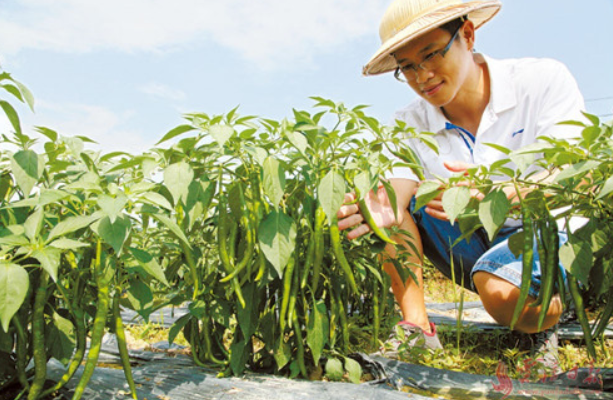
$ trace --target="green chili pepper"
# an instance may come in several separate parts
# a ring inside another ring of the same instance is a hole
[[[223,194],[221,194],[221,198],[218,207],[219,212],[218,235],[218,252],[223,266],[228,274],[232,273],[234,270],[233,258],[234,248],[234,242],[237,228],[237,224],[232,224],[227,214],[227,210]],[[233,289],[239,301],[244,308],[245,302],[239,282],[235,276],[231,279]],[[228,228],[232,231],[235,233],[228,235]],[[228,236],[230,237],[230,245],[228,242]]]
[[[258,253],[258,272],[255,278],[255,281],[258,282],[262,279],[266,271],[266,261],[264,255],[260,250]]]
[[[300,272],[298,268],[294,267],[292,282],[291,292],[290,297],[288,308],[288,315],[287,319],[289,323],[293,322],[296,305],[297,297],[298,299],[299,277]],[[291,324],[290,327],[291,329]]]
[[[308,374],[305,362],[305,350],[302,333],[297,314],[295,312],[293,316],[293,321],[294,331],[297,348],[297,357],[296,359],[301,373],[304,378],[308,380]]]
[[[556,221],[549,215],[541,225],[540,239],[545,257],[541,262],[541,288],[539,292],[539,299],[541,303],[541,310],[539,314],[538,324],[539,330],[543,323],[550,305],[551,300],[554,294],[555,284],[558,280],[559,270],[559,260],[558,253],[559,241]],[[543,275],[543,270],[546,273]]]
[[[252,258],[254,252],[255,244],[255,233],[251,223],[250,224],[251,217],[248,215],[250,211],[245,211],[245,214],[242,219],[244,227],[245,233],[245,238],[246,246],[241,261],[237,263],[232,272],[225,277],[220,280],[221,284],[227,282],[235,277],[248,265]],[[229,261],[232,263],[232,260]]]
[[[307,282],[310,270],[314,262],[315,248],[315,228],[314,226],[312,230],[311,228],[311,233],[308,239],[305,238],[308,242],[304,263],[303,262],[302,276],[300,282],[300,288],[303,289],[306,287]]]
[[[28,342],[25,331],[19,319],[18,314],[13,317],[12,322],[16,330],[17,335],[16,350],[16,367],[18,379],[22,386],[25,390],[29,390],[30,386],[26,375],[27,359],[28,352],[27,347],[27,342]]]
[[[575,305],[575,310],[583,331],[587,349],[592,358],[595,359],[596,355],[595,347],[593,341],[589,319],[586,313],[583,299],[576,278],[570,274],[568,276],[568,286]]]
[[[324,253],[325,242],[324,231],[326,215],[322,207],[318,206],[315,213],[315,223],[313,240],[315,247],[314,247],[313,270],[311,289],[313,294],[316,295],[320,278]]]
[[[532,276],[532,268],[534,256],[533,238],[534,240],[533,222],[531,217],[526,208],[522,208],[523,226],[523,244],[522,267],[522,278],[520,292],[514,311],[510,327],[513,329],[525,305],[529,292]]]
[[[65,373],[54,386],[43,392],[40,397],[44,398],[62,388],[74,375],[83,360],[86,349],[86,335],[87,335],[83,312],[74,310],[75,318],[76,340],[76,350]]]
[[[92,327],[89,353],[80,379],[75,389],[72,400],[79,400],[82,396],[85,389],[93,373],[97,363],[106,326],[106,320],[108,313],[110,300],[109,289],[107,279],[103,276],[103,272],[101,268],[101,239],[99,239],[97,245],[97,251],[94,272],[96,276],[96,281],[98,288],[98,297],[97,295],[98,304]]]
[[[601,336],[604,332],[608,325],[608,323],[613,313],[613,288],[610,288],[609,291],[606,305],[600,316],[600,320],[594,330],[594,337],[596,338]]]
[[[345,304],[345,302],[341,291],[337,295],[336,300],[338,304],[338,309],[341,326],[341,333],[343,340],[343,345],[342,349],[344,354],[349,354],[349,328]]]
[[[28,400],[34,400],[38,398],[42,391],[46,379],[47,367],[47,358],[45,342],[45,330],[44,309],[46,304],[47,294],[47,288],[49,277],[47,272],[43,270],[41,272],[39,285],[35,293],[34,305],[32,315],[32,340],[34,367],[34,376],[28,395]]]
[[[289,259],[288,263],[283,272],[283,289],[281,297],[281,305],[279,315],[280,331],[282,335],[286,325],[286,318],[290,300],[293,277],[293,273],[295,265],[295,257],[293,254]]]
[[[354,275],[342,249],[340,238],[340,232],[338,226],[336,218],[331,223],[329,227],[330,233],[330,238],[333,252],[337,261],[346,277],[346,279],[354,294],[359,295],[359,292],[356,283]]]
[[[418,157],[412,149],[408,147],[400,149],[402,151],[394,151],[388,148],[392,154],[399,158],[403,161],[409,164],[412,172],[416,174],[417,178],[421,181],[425,181],[425,176],[423,173],[423,169],[420,164]]]
[[[360,211],[365,221],[369,226],[373,233],[382,240],[387,243],[391,244],[396,245],[397,243],[389,237],[385,231],[377,225],[373,218],[367,205],[365,199],[359,199],[358,203]]]
[[[373,332],[372,336],[373,342],[373,346],[376,348],[378,345],[379,334],[380,328],[380,319],[379,294],[380,285],[378,279],[372,279],[373,283],[372,299],[373,311]]]
[[[112,309],[118,348],[125,377],[131,392],[133,399],[137,399],[136,387],[132,373],[128,350],[125,336],[125,332],[123,322],[121,318],[119,303],[120,303],[120,289],[117,288],[113,301]]]

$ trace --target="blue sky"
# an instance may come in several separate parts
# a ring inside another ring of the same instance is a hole
[[[124,150],[137,153],[148,149],[170,129],[182,123],[181,114],[191,112],[224,113],[238,105],[240,114],[279,119],[292,116],[292,109],[311,109],[310,96],[321,96],[350,105],[368,104],[370,114],[387,123],[394,111],[414,99],[412,91],[387,75],[366,78],[361,75],[361,67],[377,49],[379,21],[390,0],[155,0],[1,0],[0,5],[0,65],[31,89],[36,99],[35,114],[22,107],[17,108],[27,131],[36,125],[49,127],[64,135],[86,135],[96,140],[103,151]],[[613,112],[613,0],[503,0],[503,10],[489,23],[477,32],[477,50],[496,58],[535,57],[552,57],[564,62],[575,76],[586,99],[586,110],[610,120]],[[8,122],[0,117],[0,132],[9,131]]]

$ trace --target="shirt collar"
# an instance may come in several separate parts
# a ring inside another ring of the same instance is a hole
[[[515,88],[511,72],[506,65],[500,61],[481,54],[476,54],[477,59],[486,62],[490,76],[490,101],[487,107],[491,109],[494,113],[499,114],[513,107],[517,104]],[[434,132],[439,132],[446,129],[447,119],[439,107],[435,107],[423,99],[420,99],[425,109],[428,124]]]

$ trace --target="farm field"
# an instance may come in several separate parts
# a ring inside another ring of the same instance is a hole
[[[239,114],[236,108],[223,115],[187,114],[183,123],[164,134],[154,148],[137,156],[123,152],[104,153],[88,149],[92,141],[86,135],[67,137],[48,127],[37,127],[37,138],[25,134],[12,102],[34,104],[31,92],[6,72],[0,74],[3,91],[0,103],[14,130],[2,137],[11,150],[1,150],[0,162],[0,391],[28,400],[45,399],[70,387],[72,399],[88,398],[88,386],[97,383],[110,335],[116,352],[114,373],[123,375],[122,393],[137,399],[139,371],[131,353],[162,341],[181,346],[182,360],[222,378],[254,373],[285,378],[358,384],[369,380],[367,366],[379,365],[352,355],[375,353],[398,320],[387,276],[380,267],[386,256],[384,248],[408,233],[396,229],[378,230],[355,241],[346,240],[338,226],[337,213],[347,192],[355,192],[363,210],[370,191],[384,189],[393,205],[398,201],[385,175],[397,166],[410,167],[423,178],[420,164],[405,140],[418,140],[437,150],[431,135],[400,124],[389,128],[367,114],[364,106],[350,106],[313,96],[313,110],[294,110],[292,118],[277,120]],[[442,185],[453,185],[442,197],[446,212],[468,234],[481,227],[492,238],[508,217],[522,218],[525,232],[538,231],[541,235],[514,234],[512,249],[526,260],[537,250],[545,267],[542,285],[552,289],[562,279],[557,266],[561,261],[569,276],[568,290],[558,286],[577,312],[577,330],[583,339],[563,342],[561,368],[610,369],[612,362],[607,326],[613,313],[613,248],[607,242],[613,231],[613,127],[587,114],[591,124],[582,123],[583,135],[574,143],[551,139],[525,150],[504,153],[524,170],[534,163],[546,171],[563,170],[551,184],[536,184],[502,164],[476,167],[446,182],[426,181],[417,192],[418,206],[439,195]],[[459,323],[440,326],[445,352],[406,351],[399,360],[426,367],[494,376],[502,362],[511,367],[503,376],[516,379],[539,379],[539,370],[525,371],[529,357],[514,345],[512,334],[495,330],[484,332]],[[468,304],[476,299],[428,270],[428,293],[447,295],[427,298],[430,303]],[[585,217],[588,223],[569,233],[569,243],[558,245],[556,219],[567,225],[573,217]],[[532,190],[520,204],[511,204],[502,191],[506,183]],[[158,311],[176,308],[183,313],[167,327],[148,321]],[[412,276],[407,266],[411,251],[404,249],[393,262],[404,281]],[[478,202],[461,183],[468,179],[484,196]],[[548,305],[554,290],[543,290],[537,301]],[[125,313],[141,318],[145,323],[133,325]],[[506,176],[504,184],[492,178]]]

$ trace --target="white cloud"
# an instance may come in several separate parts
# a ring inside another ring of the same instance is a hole
[[[182,91],[157,82],[150,82],[140,88],[140,91],[146,94],[156,97],[173,101],[182,101],[186,99],[186,94]]]
[[[37,113],[37,125],[41,125],[57,131],[61,136],[84,136],[98,143],[89,145],[87,147],[105,152],[116,151],[124,151],[134,154],[139,154],[152,147],[154,143],[146,138],[139,132],[128,130],[125,126],[132,115],[131,111],[119,115],[106,108],[93,105],[71,104],[58,104],[39,101]]]
[[[307,60],[316,53],[329,51],[362,35],[375,35],[379,20],[389,0],[262,0],[255,2],[251,0],[129,0],[84,1],[80,0],[5,0],[0,15],[0,47],[5,56],[26,49],[39,49],[67,52],[83,52],[105,49],[127,52],[155,52],[184,47],[194,42],[210,39],[237,52],[260,67],[269,68],[282,67],[285,60]]]

